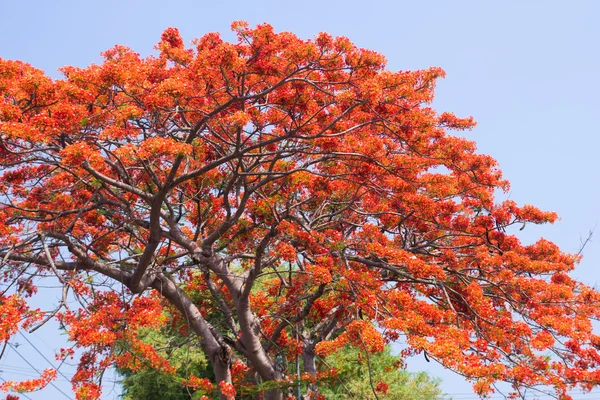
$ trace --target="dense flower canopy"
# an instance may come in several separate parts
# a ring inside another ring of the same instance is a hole
[[[72,383],[79,399],[98,397],[100,371],[111,365],[172,371],[168,361],[136,336],[139,329],[162,326],[171,314],[182,329],[196,334],[215,372],[215,385],[190,376],[190,383],[229,399],[249,384],[265,388],[265,399],[279,399],[294,373],[287,363],[301,355],[306,376],[314,381],[317,359],[349,344],[368,354],[382,351],[386,343],[399,340],[407,345],[404,355],[421,353],[474,380],[478,394],[489,394],[496,380],[512,382],[517,397],[522,389],[543,385],[567,400],[566,390],[578,386],[588,390],[600,382],[600,337],[593,333],[591,321],[600,315],[599,293],[568,276],[578,259],[545,239],[524,246],[510,228],[556,221],[557,215],[511,201],[495,202],[495,194],[509,187],[492,157],[477,153],[473,142],[446,132],[473,128],[474,121],[430,109],[436,80],[445,75],[440,68],[393,72],[386,69],[383,55],[356,47],[346,38],[322,34],[305,41],[288,32],[275,33],[269,24],[250,28],[245,23],[233,23],[239,41],[230,44],[211,32],[186,47],[176,28],[166,29],[157,48],[160,54],[143,58],[122,45],[105,51],[102,65],[63,68],[64,79],[54,80],[24,62],[0,60],[0,275],[5,285],[1,300],[0,340],[6,341],[22,326],[28,329],[55,316],[66,328],[73,346],[85,349]],[[28,310],[27,301],[45,276],[63,284],[63,300],[53,311]],[[80,301],[80,308],[66,307],[72,297]],[[51,372],[29,386],[44,385]],[[69,357],[74,351],[66,348],[60,356]]]

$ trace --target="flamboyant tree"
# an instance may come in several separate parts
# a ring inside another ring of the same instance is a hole
[[[557,215],[511,201],[495,202],[495,191],[509,189],[491,156],[476,154],[474,142],[447,134],[448,129],[470,129],[475,122],[430,109],[436,79],[444,75],[441,69],[393,72],[386,70],[384,56],[355,46],[346,38],[320,34],[313,40],[302,40],[290,33],[274,33],[269,24],[251,28],[236,22],[237,43],[227,43],[210,33],[186,47],[176,29],[166,29],[158,46],[159,56],[143,58],[122,45],[104,52],[104,63],[83,68],[63,67],[64,79],[53,80],[24,62],[0,60],[0,253],[2,277],[0,340],[6,341],[20,328],[31,329],[56,316],[75,346],[85,349],[72,383],[79,398],[97,398],[100,372],[111,364],[135,369],[145,364],[167,373],[174,367],[137,336],[138,329],[158,327],[166,321],[165,312],[175,314],[196,334],[212,368],[221,398],[233,398],[236,375],[245,374],[248,382],[264,389],[264,399],[279,399],[289,381],[288,359],[301,356],[306,377],[315,376],[317,359],[349,344],[367,354],[383,351],[386,342],[401,340],[407,346],[404,355],[421,353],[474,380],[478,394],[490,393],[496,380],[512,382],[516,392],[543,384],[566,400],[569,387],[591,388],[600,382],[600,338],[593,333],[591,320],[600,316],[599,293],[568,276],[578,259],[545,239],[525,246],[507,228],[555,221]],[[63,301],[48,312],[28,309],[27,300],[46,276],[59,281],[63,287]],[[54,371],[46,371],[38,381],[7,383],[2,388],[32,389],[52,379]],[[191,375],[189,385],[212,385]],[[69,357],[74,350],[66,349],[58,356]],[[75,297],[82,306],[68,306]]]

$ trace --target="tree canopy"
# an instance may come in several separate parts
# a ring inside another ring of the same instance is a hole
[[[477,153],[474,142],[447,132],[473,128],[474,120],[431,109],[436,79],[444,76],[443,70],[387,71],[383,55],[354,46],[347,38],[322,34],[305,41],[288,32],[276,33],[267,23],[253,28],[236,21],[237,42],[228,44],[213,32],[186,45],[175,28],[164,31],[155,56],[142,57],[122,45],[103,52],[104,62],[83,68],[63,67],[63,79],[52,79],[25,62],[0,59],[0,251],[2,281],[0,341],[7,341],[19,328],[32,329],[54,316],[67,331],[73,347],[84,349],[72,384],[79,400],[99,397],[101,372],[110,365],[134,369],[146,366],[171,374],[175,369],[164,356],[137,336],[140,329],[161,327],[169,314],[196,335],[215,375],[213,383],[191,374],[186,384],[230,400],[247,385],[263,389],[265,399],[281,399],[292,378],[289,363],[299,355],[305,381],[319,381],[316,360],[349,345],[366,355],[384,351],[386,343],[400,341],[406,345],[403,356],[421,353],[474,380],[477,394],[490,394],[497,380],[512,382],[516,396],[528,387],[550,387],[564,400],[570,387],[589,389],[600,382],[600,339],[593,331],[591,321],[600,315],[598,292],[568,276],[580,258],[543,239],[525,246],[517,237],[517,228],[556,221],[556,214],[509,200],[497,202],[494,195],[510,188],[492,157]],[[30,310],[28,302],[45,278],[59,280],[64,298],[51,310]],[[43,386],[57,374],[49,369],[36,381],[4,383],[2,389],[28,390]],[[67,348],[58,356],[71,357],[74,348]],[[81,302],[77,309],[68,305],[73,297]]]

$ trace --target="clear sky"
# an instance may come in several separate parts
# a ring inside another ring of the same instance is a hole
[[[282,1],[154,1],[1,0],[0,5],[0,58],[24,60],[58,78],[57,68],[66,65],[84,66],[101,60],[99,53],[117,43],[126,45],[143,55],[150,54],[165,27],[178,27],[186,41],[213,31],[221,32],[226,39],[234,39],[229,27],[233,20],[247,20],[251,25],[268,21],[277,30],[291,31],[304,38],[309,38],[321,31],[348,37],[359,46],[379,51],[387,57],[389,70],[404,70],[439,66],[446,70],[447,78],[439,83],[434,107],[439,111],[451,111],[460,116],[473,115],[479,124],[468,136],[477,142],[479,150],[495,157],[512,185],[511,198],[520,203],[528,203],[560,213],[562,220],[552,226],[528,227],[520,234],[528,242],[543,236],[557,243],[566,251],[577,252],[581,241],[600,221],[600,143],[598,121],[600,114],[600,1],[507,0],[503,1],[328,1],[324,0]],[[475,399],[468,384],[458,377],[420,359],[408,361],[410,370],[424,369],[444,379],[443,388],[457,400]],[[583,261],[573,275],[591,286],[600,281],[600,226],[595,240],[585,248]],[[16,366],[27,367],[13,350],[0,362],[0,378],[18,378]],[[50,332],[43,330],[29,339],[50,358],[50,349],[59,346]],[[27,342],[17,337],[20,351],[41,369],[49,366]],[[32,399],[65,397],[50,386],[43,394],[31,394]],[[57,385],[69,393],[69,383],[57,380]],[[590,395],[575,398],[600,399],[600,390]],[[114,398],[114,392],[102,398]]]

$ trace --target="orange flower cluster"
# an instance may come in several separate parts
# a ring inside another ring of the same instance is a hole
[[[6,381],[0,384],[0,390],[7,391],[25,392],[29,392],[39,390],[43,388],[56,378],[57,370],[50,368],[43,370],[39,378],[27,380],[19,382],[11,381]]]
[[[219,383],[219,389],[222,395],[223,394],[227,399],[228,400],[235,400],[236,391],[232,384],[224,381],[223,381]]]
[[[209,379],[203,378],[199,378],[191,374],[188,379],[182,381],[182,385],[192,388],[194,390],[201,390],[207,394],[211,393],[213,389],[213,386]]]
[[[2,296],[0,299],[0,342],[7,342],[10,338],[13,335],[19,330],[19,323],[21,323],[28,308],[25,300],[16,295],[11,295],[9,296]]]

